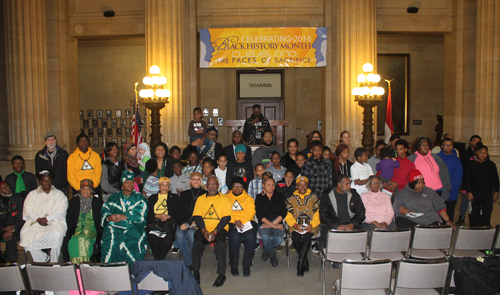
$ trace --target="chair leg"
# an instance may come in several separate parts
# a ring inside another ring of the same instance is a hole
[[[325,277],[325,261],[326,260],[322,259],[322,264],[321,268],[322,274],[322,292],[323,290],[322,294],[325,295],[326,293],[326,288],[325,284],[326,286]]]

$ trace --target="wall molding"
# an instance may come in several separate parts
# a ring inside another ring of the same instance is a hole
[[[144,38],[138,38],[138,39],[108,40],[79,40],[78,42],[78,46],[81,47],[102,47],[123,46],[141,46],[145,45],[145,41]]]
[[[433,36],[425,35],[421,36],[417,35],[410,36],[392,35],[378,35],[377,38],[377,42],[380,43],[423,43],[440,44],[444,44],[444,35],[431,35]]]

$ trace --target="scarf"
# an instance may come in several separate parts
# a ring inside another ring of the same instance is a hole
[[[165,194],[158,193],[158,199],[154,206],[154,213],[157,214],[168,214],[168,210],[167,203],[168,194],[169,193]]]
[[[146,157],[151,158],[151,154],[149,145],[147,143],[143,142],[139,144],[139,147],[143,148],[145,151],[143,155],[141,157],[142,159],[146,158]],[[139,155],[139,150],[138,152],[138,157]],[[142,161],[144,160],[140,160]]]
[[[80,213],[87,213],[91,211],[92,207],[92,197],[91,195],[88,199],[80,195]]]
[[[21,173],[13,172],[17,177],[15,192],[18,193],[22,193],[20,192],[26,191],[26,187],[23,179],[22,176],[24,173],[24,171],[25,173],[24,168]]]
[[[129,142],[123,146],[124,153],[124,160],[125,160],[128,167],[136,168],[140,166],[139,165],[137,158],[132,156],[128,153],[131,148],[137,145],[133,144],[135,143]]]

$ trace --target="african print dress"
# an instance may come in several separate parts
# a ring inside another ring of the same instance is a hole
[[[92,211],[92,210],[86,213],[81,212],[79,216],[75,232],[68,244],[68,250],[70,257],[70,261],[73,263],[80,263],[84,261],[89,261],[93,253],[93,247],[96,240],[97,234],[96,228],[94,222]]]
[[[289,231],[292,232],[295,230],[293,226],[295,223],[304,224],[312,224],[312,234],[316,235],[318,231],[320,222],[319,213],[319,198],[312,194],[310,189],[307,189],[306,193],[302,195],[296,190],[291,197],[287,198],[286,203],[286,207],[288,212],[285,220],[289,226]]]

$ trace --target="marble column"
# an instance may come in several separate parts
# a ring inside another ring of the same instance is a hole
[[[27,160],[34,159],[35,153],[44,146],[44,135],[48,129],[48,102],[47,79],[47,31],[45,9],[45,0],[4,0],[6,47],[7,96],[8,102],[9,126],[9,136],[8,159],[15,155],[21,155]]]
[[[183,28],[184,1],[174,0],[146,0],[146,69],[148,74],[151,65],[156,65],[160,67],[160,75],[167,77],[167,83],[166,87],[171,91],[171,96],[168,103],[165,108],[161,110],[161,125],[162,141],[168,144],[169,148],[174,145],[185,146],[188,138],[187,133],[187,129],[189,121],[188,113],[185,107],[185,102],[184,81],[185,77],[184,68],[184,53],[185,45],[182,38]]]
[[[476,72],[475,121],[474,132],[482,137],[483,143],[488,146],[490,155],[496,157],[500,156],[500,122],[499,118],[500,112],[500,3],[496,0],[477,0],[476,53]]]
[[[337,141],[341,131],[346,130],[350,132],[352,144],[357,147],[362,146],[361,142],[363,127],[363,108],[358,105],[351,93],[352,89],[358,85],[357,81],[357,77],[362,72],[362,66],[366,63],[371,63],[376,71],[377,36],[376,25],[376,0],[339,0],[338,5],[338,43],[336,60],[337,66],[337,81],[332,81],[338,85],[338,101],[334,106],[337,110],[337,127],[338,132]]]

